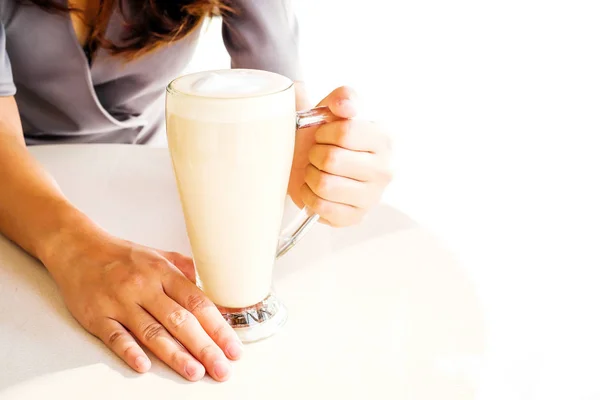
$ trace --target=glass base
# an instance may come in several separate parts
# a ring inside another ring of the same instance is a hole
[[[249,343],[258,341],[269,337],[276,333],[285,323],[287,319],[287,310],[280,300],[276,298],[272,292],[264,300],[259,303],[249,307],[241,308],[232,308],[218,307],[225,320],[232,326],[240,339],[244,343]]]

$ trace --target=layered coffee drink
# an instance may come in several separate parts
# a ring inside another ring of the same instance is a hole
[[[262,302],[270,293],[272,274],[292,160],[296,126],[295,97],[291,81],[283,76],[265,71],[234,69],[199,73],[178,78],[170,84],[167,99],[167,124],[168,142],[194,261],[203,291],[218,306],[230,308],[243,308]]]

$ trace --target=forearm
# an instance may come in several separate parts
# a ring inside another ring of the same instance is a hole
[[[87,218],[66,199],[53,179],[29,153],[25,145],[18,116],[16,104],[13,98],[0,98],[0,232],[13,241],[33,256],[39,259],[46,265],[51,264],[58,251],[65,252],[71,251],[68,238],[73,238],[87,230],[91,232],[96,229],[91,221]]]

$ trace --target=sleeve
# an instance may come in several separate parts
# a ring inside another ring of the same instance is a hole
[[[297,19],[292,8],[292,0],[240,0],[232,2],[234,10],[224,14],[222,33],[225,46],[231,58],[231,67],[258,69],[275,72],[297,81],[302,80],[299,51]]]
[[[6,51],[6,37],[4,28],[2,23],[0,21],[0,97],[11,96],[16,93],[16,89],[13,80],[11,67],[7,52]]]

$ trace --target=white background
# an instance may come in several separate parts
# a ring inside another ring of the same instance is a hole
[[[482,1],[302,0],[296,2],[306,79],[315,102],[342,83],[355,87],[363,97],[364,115],[379,120],[394,138],[396,178],[384,198],[434,233],[458,258],[477,290],[487,326],[486,361],[477,372],[480,384],[479,399],[600,399],[600,10],[594,1]],[[217,20],[206,33],[190,69],[228,67]]]

